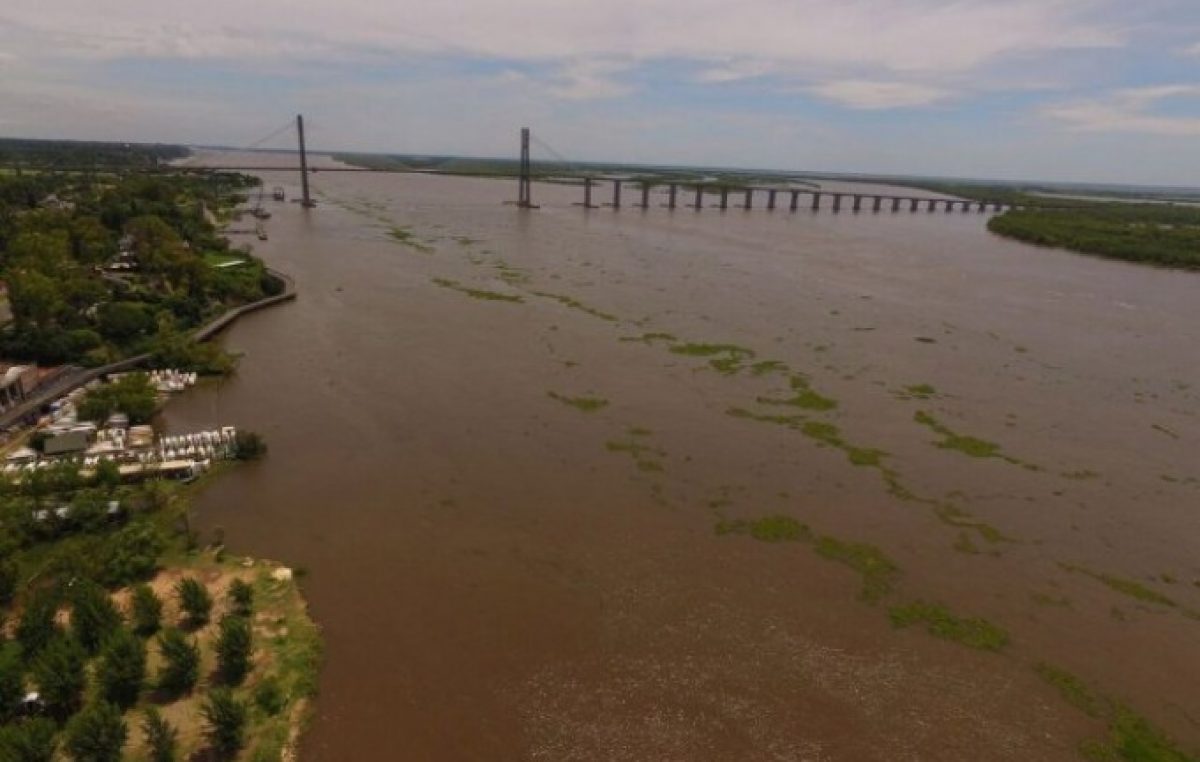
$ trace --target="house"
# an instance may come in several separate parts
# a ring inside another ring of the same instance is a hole
[[[28,395],[37,387],[39,380],[39,374],[37,365],[13,365],[0,363],[0,412],[5,411],[25,400]]]
[[[90,442],[90,438],[87,432],[83,430],[74,430],[58,434],[46,439],[43,445],[43,451],[45,455],[50,456],[65,455],[86,452]]]

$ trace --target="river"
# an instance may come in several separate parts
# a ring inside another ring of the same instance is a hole
[[[536,211],[514,209],[515,182],[416,175],[316,173],[317,209],[275,202],[260,256],[295,278],[299,300],[243,319],[223,339],[242,359],[235,377],[202,386],[169,407],[170,427],[234,424],[266,435],[270,457],[222,476],[196,500],[195,518],[205,532],[221,526],[234,550],[279,559],[307,572],[302,584],[328,643],[316,715],[302,747],[303,760],[852,760],[1075,759],[1081,739],[1104,737],[1104,726],[1068,704],[1033,669],[1046,661],[1136,708],[1186,744],[1200,744],[1200,621],[1200,463],[1200,298],[1200,277],[1027,246],[989,235],[983,214],[578,209],[579,188],[535,184]],[[862,575],[809,542],[767,542],[715,530],[720,521],[788,515],[824,536],[876,546],[894,565],[887,596],[864,601]],[[888,608],[932,601],[963,617],[984,617],[1010,634],[1002,652],[978,650],[890,622]],[[670,351],[686,343],[740,345],[756,354],[722,373],[706,357]],[[761,403],[794,395],[776,359],[836,407],[825,411]],[[946,431],[973,437],[989,458],[938,445]],[[1104,582],[1120,578],[1159,593],[1171,603],[1130,597]],[[835,441],[805,432],[798,416],[839,427]],[[863,465],[848,461],[850,447],[881,451]],[[590,413],[562,399],[607,400]],[[295,195],[295,177],[267,175]]]

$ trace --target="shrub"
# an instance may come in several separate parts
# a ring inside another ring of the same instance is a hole
[[[146,711],[142,727],[149,754],[149,762],[175,762],[177,753],[178,733],[176,729],[169,724],[155,707],[150,707]]]
[[[181,579],[175,589],[181,608],[185,615],[188,626],[193,627],[201,627],[209,621],[212,605],[212,599],[205,586],[194,578],[189,577]]]
[[[148,585],[140,584],[133,589],[131,598],[132,610],[132,624],[134,632],[144,637],[152,635],[158,631],[161,624],[162,602]]]
[[[117,706],[101,701],[87,707],[72,719],[66,728],[66,745],[76,762],[119,762],[127,734],[127,727]]]
[[[44,718],[33,718],[22,722],[0,727],[0,759],[16,762],[53,762],[56,746],[57,725],[51,720]]]
[[[219,624],[219,633],[215,645],[220,674],[227,683],[235,685],[242,681],[250,668],[252,641],[251,627],[247,619],[240,616],[232,615],[223,617]]]
[[[71,627],[73,635],[90,655],[97,652],[105,639],[121,624],[121,617],[107,592],[97,584],[84,580],[74,585],[71,592],[72,606]]]
[[[106,643],[97,666],[96,675],[103,698],[125,710],[136,703],[144,683],[146,666],[146,651],[143,642],[127,629],[120,628],[111,635]]]
[[[242,748],[247,717],[245,705],[235,699],[231,691],[226,688],[215,688],[201,706],[201,713],[207,725],[206,734],[214,750],[218,756],[225,759],[231,758]]]
[[[190,691],[195,685],[199,677],[200,653],[196,644],[177,629],[172,628],[162,632],[159,637],[159,649],[164,661],[158,673],[157,682],[159,688],[173,695],[177,695]]]
[[[61,721],[76,712],[81,705],[86,680],[85,675],[86,655],[83,648],[71,637],[59,636],[50,641],[42,650],[33,666],[33,679],[50,715]]]
[[[236,613],[242,616],[248,616],[252,613],[253,605],[253,588],[248,584],[239,578],[235,578],[229,587],[228,594],[231,607]]]

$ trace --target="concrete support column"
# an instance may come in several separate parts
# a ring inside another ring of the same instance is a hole
[[[919,207],[919,200],[913,197],[910,201],[910,212],[917,212]]]
[[[753,203],[753,189],[747,188],[745,192],[744,209],[749,211],[752,207]]]
[[[613,198],[612,205],[614,209],[620,208],[621,204],[621,194],[622,180],[613,180]]]
[[[899,212],[901,200],[897,197],[893,197],[892,202],[891,211],[894,213]]]
[[[649,201],[650,187],[649,183],[643,183],[641,191],[641,209],[648,209],[649,205]]]
[[[777,191],[774,189],[770,189],[768,193],[767,210],[774,210],[776,207],[776,199]]]
[[[928,212],[932,213],[936,210],[936,206],[937,202],[935,199],[928,199]]]
[[[855,194],[853,204],[853,211],[857,212],[861,211],[862,201],[863,197],[861,195]]]
[[[836,212],[840,212],[842,198],[842,194],[834,194],[833,211]]]
[[[672,183],[669,187],[668,200],[668,208],[672,210],[676,208],[677,188],[676,184]]]
[[[726,187],[722,187],[720,194],[720,209],[724,211],[728,209],[728,201],[729,189]]]
[[[811,207],[813,211],[817,211],[820,209],[821,201],[822,194],[818,192],[813,194],[813,199]]]
[[[791,193],[789,210],[793,212],[797,211],[798,205],[799,191],[793,190],[792,189]]]
[[[873,212],[880,212],[882,207],[882,197],[876,196],[873,203]]]
[[[703,186],[697,184],[695,191],[695,198],[694,209],[699,210],[702,208],[703,198]]]
[[[588,209],[593,208],[592,201],[592,187],[593,183],[592,179],[589,177],[584,179],[584,202],[583,206]]]

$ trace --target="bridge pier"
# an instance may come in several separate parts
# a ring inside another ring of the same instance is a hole
[[[814,211],[818,211],[820,210],[822,194],[818,192],[813,194],[813,199],[811,209]]]
[[[881,211],[883,198],[879,196],[875,196],[873,203],[873,212],[877,213]]]
[[[748,211],[752,209],[753,201],[753,189],[747,188],[745,192],[745,196],[743,208]]]
[[[302,199],[301,206],[304,208],[314,208],[316,203],[312,201],[310,193],[303,116],[298,114],[296,118],[296,127],[298,136],[302,191]]]
[[[697,185],[695,189],[695,198],[694,209],[698,211],[702,208],[703,198],[703,185]]]
[[[674,210],[676,207],[676,203],[677,185],[673,183],[669,185],[668,202],[668,208]]]
[[[593,182],[592,178],[588,177],[584,179],[584,198],[583,207],[587,209],[597,208],[592,203],[592,192]]]
[[[534,208],[531,199],[531,175],[530,152],[530,129],[524,126],[520,133],[519,195],[518,208]]]
[[[931,213],[935,211],[937,202],[936,199],[928,199],[928,212]]]
[[[898,213],[900,210],[901,199],[898,197],[892,197],[892,202],[891,211],[894,213]]]
[[[613,194],[612,207],[615,209],[619,209],[621,205],[621,194],[622,180],[613,180]]]
[[[776,209],[776,196],[777,192],[774,188],[768,191],[767,209],[770,211]]]
[[[864,198],[860,195],[855,193],[853,204],[853,211],[857,213],[861,211],[862,199]]]
[[[913,213],[917,212],[919,209],[919,200],[915,198],[910,199],[910,212]]]
[[[643,183],[641,189],[641,200],[640,207],[644,210],[649,208],[649,196],[651,187],[649,183]]]
[[[951,201],[945,201],[945,213],[952,213],[955,203],[956,202]]]
[[[723,211],[727,210],[728,206],[728,201],[729,189],[726,187],[722,187],[720,194],[720,201],[719,208]]]
[[[789,210],[794,213],[797,210],[798,206],[799,191],[793,190],[789,193],[791,193]]]

